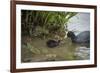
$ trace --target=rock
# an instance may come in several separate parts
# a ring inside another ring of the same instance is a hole
[[[60,40],[56,41],[57,40],[48,40],[46,43],[49,48],[53,48],[58,46],[60,42]]]

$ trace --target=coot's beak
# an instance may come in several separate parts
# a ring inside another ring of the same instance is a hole
[[[65,33],[64,39],[66,39],[68,36],[67,37],[68,31],[65,31],[66,35]]]

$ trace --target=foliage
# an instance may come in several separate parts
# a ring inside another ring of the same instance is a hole
[[[51,37],[55,35],[56,34],[57,36],[59,32],[60,33],[64,34],[63,36],[64,38],[65,33],[65,31],[64,33],[65,29],[64,25],[67,25],[68,20],[72,17],[78,13],[74,12],[58,12],[54,11],[56,12],[52,11],[38,11],[26,10],[22,10],[21,13],[21,25],[22,29],[21,32],[22,30],[22,35],[26,35],[35,36],[43,38],[50,36]]]

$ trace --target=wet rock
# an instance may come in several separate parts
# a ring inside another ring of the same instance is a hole
[[[52,40],[48,40],[46,43],[49,48],[53,48],[59,45],[60,41],[59,39],[58,41]]]

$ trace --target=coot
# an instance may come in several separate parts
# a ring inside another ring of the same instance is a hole
[[[71,31],[69,31],[67,35],[67,36],[71,38],[72,42],[77,43],[90,43],[90,31],[84,31],[77,35],[77,36]]]
[[[55,41],[57,40],[48,40],[46,43],[49,48],[53,48],[59,45],[60,41],[61,40]]]

